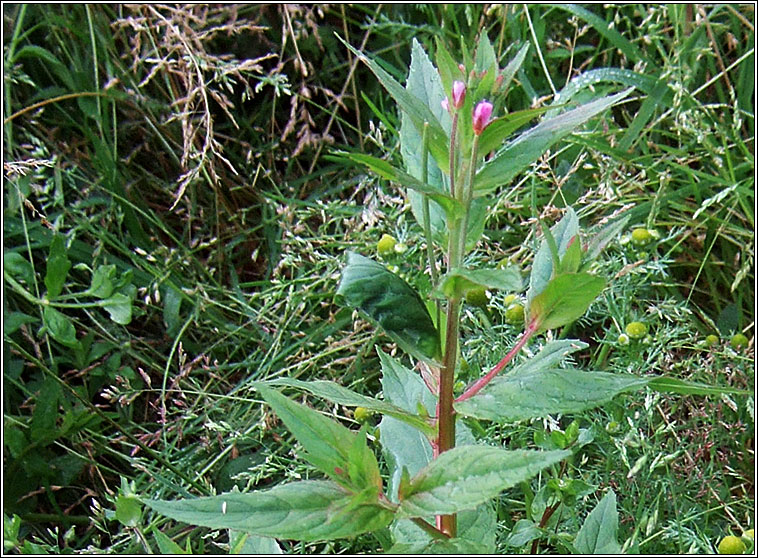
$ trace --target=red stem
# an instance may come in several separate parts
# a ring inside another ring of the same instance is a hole
[[[531,337],[537,330],[539,326],[536,320],[531,322],[516,344],[501,361],[484,376],[478,380],[460,396],[454,402],[463,401],[475,395],[489,383],[513,358],[524,346]]]

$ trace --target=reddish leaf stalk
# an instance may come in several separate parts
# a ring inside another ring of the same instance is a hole
[[[533,319],[516,344],[501,361],[484,376],[478,380],[454,401],[456,402],[463,401],[473,396],[486,386],[513,358],[524,346],[531,337],[537,330],[539,326],[537,321]]]

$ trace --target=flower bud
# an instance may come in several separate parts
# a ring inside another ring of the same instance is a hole
[[[441,105],[444,110],[448,112],[450,112],[449,103],[447,98],[445,98],[441,101]]]
[[[461,72],[465,74],[466,68],[465,70],[465,66],[461,63],[459,63],[458,68]]]
[[[464,102],[466,93],[465,84],[461,81],[454,81],[452,88],[452,95],[453,105],[456,110],[461,108]]]
[[[493,108],[493,105],[487,101],[482,101],[476,105],[473,114],[473,129],[475,134],[480,135],[484,129],[489,123]]]

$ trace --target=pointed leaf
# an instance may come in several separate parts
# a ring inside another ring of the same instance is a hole
[[[348,262],[343,271],[337,294],[343,296],[349,306],[359,309],[380,325],[384,330],[403,350],[420,359],[433,362],[439,359],[441,351],[439,335],[427,310],[418,293],[403,280],[375,261],[352,252],[348,252]]]
[[[355,439],[355,434],[342,425],[305,406],[292,401],[278,392],[259,383],[254,383],[255,387],[302,446],[307,453],[304,457],[316,467],[329,476],[341,483],[346,485],[346,480],[339,472],[346,472],[349,455]]]
[[[524,450],[509,451],[487,446],[459,446],[441,454],[412,479],[410,492],[401,502],[398,515],[409,517],[421,517],[432,514],[450,514],[473,508],[482,503],[499,495],[503,490],[529,479],[546,467],[559,462],[572,453],[567,451],[556,451],[544,452]]]
[[[350,407],[363,407],[369,410],[393,417],[415,428],[428,435],[432,435],[435,431],[424,418],[416,414],[409,413],[397,406],[384,401],[368,397],[355,392],[334,382],[321,380],[308,382],[287,378],[282,378],[267,382],[269,385],[281,385],[293,387],[305,390],[312,394],[338,404]]]
[[[347,467],[348,474],[353,486],[360,487],[375,488],[377,494],[382,488],[382,481],[376,457],[368,447],[366,433],[366,426],[364,425],[356,436],[352,447],[349,453]]]
[[[752,391],[728,387],[721,387],[688,381],[675,378],[660,376],[656,376],[649,379],[648,386],[652,389],[660,392],[675,393],[686,395],[701,395],[705,396],[709,395],[732,394],[741,394],[748,395],[753,393]]]
[[[530,43],[526,42],[519,50],[515,57],[510,61],[502,71],[503,81],[500,87],[502,91],[506,91],[516,73],[521,67],[528,51]]]
[[[214,529],[233,529],[257,535],[295,540],[312,541],[348,537],[386,527],[393,519],[393,513],[376,505],[367,504],[359,506],[348,514],[338,513],[349,505],[352,495],[335,483],[328,481],[303,481],[278,486],[271,489],[244,494],[232,492],[216,496],[181,500],[146,500],[145,504],[158,513],[178,521]]]
[[[596,100],[564,113],[559,116],[542,122],[533,128],[525,132],[498,152],[495,157],[486,163],[478,173],[474,181],[475,195],[484,195],[500,186],[508,184],[512,179],[540,157],[548,149],[555,143],[569,134],[578,127],[626,97],[632,91],[629,89],[621,93]]]
[[[429,123],[429,142],[430,150],[441,169],[447,168],[449,163],[448,138],[434,114],[426,104],[410,93],[374,61],[338,37],[341,42],[362,61],[368,66],[402,111],[408,114],[420,134],[423,129],[425,121]]]
[[[509,422],[544,417],[550,414],[564,414],[575,413],[602,405],[620,393],[638,389],[648,384],[649,378],[611,373],[573,369],[538,369],[525,371],[496,378],[479,393],[472,397],[454,404],[455,410],[465,416],[502,422]]]
[[[605,287],[605,279],[586,273],[566,273],[558,276],[551,280],[542,292],[532,300],[529,309],[530,323],[535,321],[538,325],[537,333],[569,324],[582,316],[590,305]]]
[[[535,296],[540,294],[553,276],[553,258],[547,238],[543,239],[535,256],[530,277],[530,284],[527,294],[527,308]],[[575,212],[570,206],[561,220],[553,226],[550,230],[557,247],[559,259],[565,254],[571,239],[579,233],[579,221]]]
[[[610,489],[603,498],[587,517],[574,542],[574,546],[579,554],[621,554],[621,547],[617,541],[618,515],[616,507],[616,494]]]
[[[101,265],[93,272],[89,289],[86,292],[86,294],[102,299],[107,298],[113,293],[114,287],[113,282],[116,272],[116,266],[112,264],[110,265]]]
[[[615,239],[626,227],[631,215],[627,214],[610,222],[596,233],[589,239],[585,256],[585,260],[589,262],[593,261],[600,255],[607,245]]]
[[[68,272],[71,267],[71,263],[67,256],[65,248],[65,242],[62,236],[56,234],[51,242],[44,281],[47,288],[47,298],[52,299],[60,295]]]

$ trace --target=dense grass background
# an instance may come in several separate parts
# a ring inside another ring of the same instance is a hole
[[[358,391],[375,394],[379,385],[374,343],[391,350],[389,341],[332,301],[342,255],[347,248],[371,255],[381,234],[390,233],[410,247],[387,261],[423,289],[423,238],[399,189],[329,155],[344,147],[398,158],[396,109],[371,74],[338,43],[335,33],[379,58],[398,80],[405,80],[413,37],[432,53],[439,36],[457,57],[486,32],[504,65],[525,41],[533,45],[505,101],[509,111],[547,103],[573,78],[604,67],[634,70],[656,85],[610,113],[594,128],[571,138],[503,192],[487,217],[485,236],[471,261],[516,260],[526,269],[535,235],[530,195],[550,222],[572,203],[587,228],[624,209],[633,214],[629,225],[654,229],[659,237],[643,248],[628,242],[628,232],[609,248],[602,266],[614,284],[570,333],[592,344],[580,364],[612,371],[650,372],[754,390],[754,6],[594,5],[587,7],[458,5],[164,6],[4,5],[4,272],[38,299],[50,288],[44,277],[62,250],[72,265],[61,291],[70,306],[58,308],[73,326],[78,343],[63,344],[43,327],[43,306],[4,283],[4,504],[7,550],[136,552],[157,547],[156,528],[196,552],[224,552],[227,534],[187,528],[145,512],[135,527],[125,528],[112,512],[127,480],[140,496],[163,497],[262,487],[311,474],[288,434],[247,387],[252,380],[282,376],[334,379]],[[621,518],[620,540],[643,553],[711,552],[721,536],[754,527],[754,402],[752,397],[686,398],[639,393],[572,419],[597,426],[595,440],[568,475],[617,491]],[[502,294],[485,309],[465,309],[463,378],[492,362],[519,334],[503,320]],[[122,292],[134,297],[131,323],[121,326],[83,295],[97,266],[113,264]],[[368,535],[325,545],[282,544],[288,552],[376,552],[382,539]],[[515,447],[532,445],[535,432],[558,426],[554,420],[480,432]],[[505,493],[498,506],[504,553],[509,529],[523,514],[523,493]],[[651,327],[650,343],[619,346],[615,341],[626,324],[639,318]],[[597,499],[593,494],[561,521],[561,529],[573,532]],[[727,341],[740,330],[750,345],[735,351]],[[311,403],[351,423],[349,411]],[[618,90],[619,83],[597,81],[595,91]],[[717,346],[704,345],[708,333],[721,336]]]

